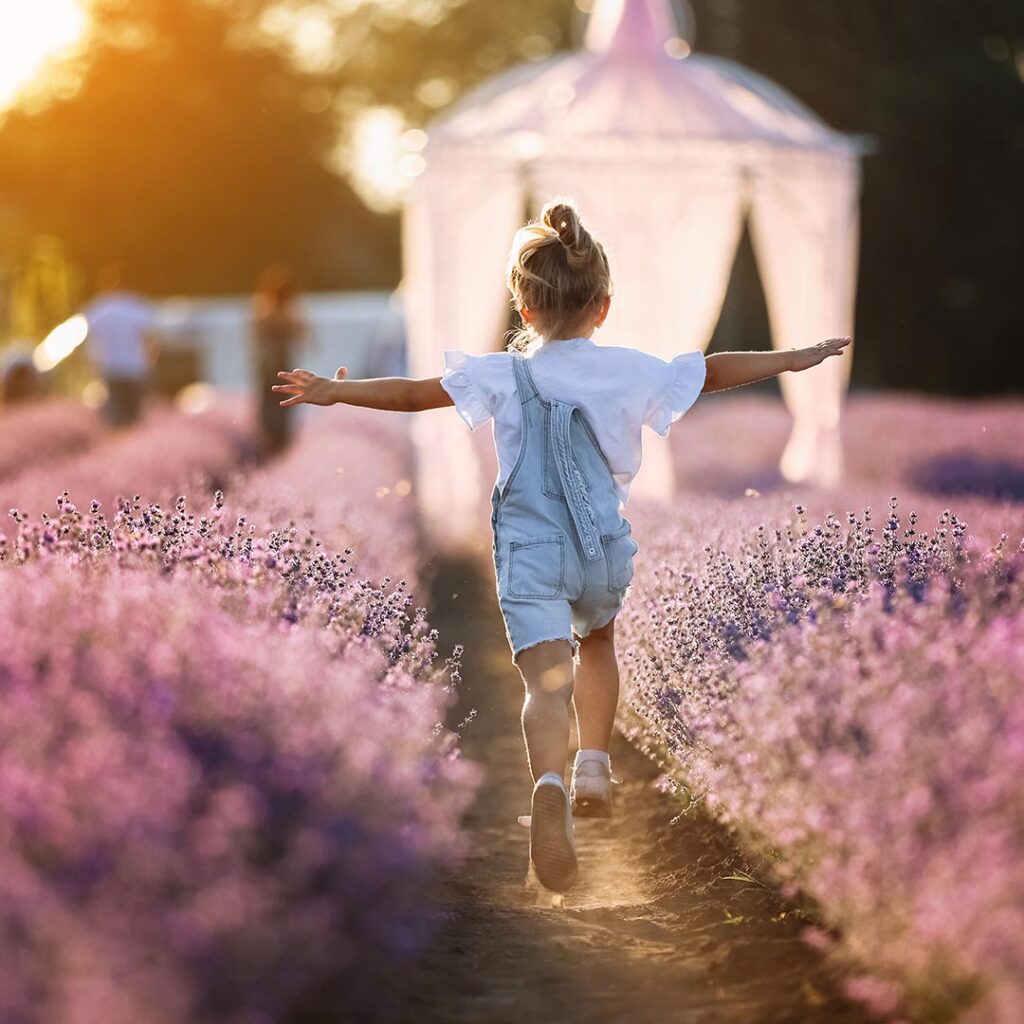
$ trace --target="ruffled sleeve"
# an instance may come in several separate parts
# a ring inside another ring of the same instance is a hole
[[[481,357],[469,355],[460,351],[444,351],[444,369],[441,379],[441,385],[452,399],[457,413],[472,431],[484,424],[492,418],[493,413],[486,400],[486,392],[479,378],[479,364]]]
[[[706,367],[704,354],[698,351],[681,354],[666,364],[668,381],[661,395],[657,397],[650,407],[645,421],[659,436],[666,437],[672,424],[688,411],[700,394],[705,383]]]

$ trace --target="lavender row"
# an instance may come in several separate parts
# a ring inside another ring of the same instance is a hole
[[[643,565],[620,620],[626,658],[625,731],[660,761],[686,799],[701,802],[741,834],[789,890],[816,898],[830,932],[809,931],[808,938],[830,948],[851,967],[850,991],[882,1014],[1011,1024],[1024,1012],[1024,903],[1017,896],[1024,886],[1024,809],[1018,784],[1024,764],[1024,700],[1019,688],[1024,654],[1024,565],[1019,532],[988,547],[971,539],[967,526],[948,511],[926,532],[912,514],[901,520],[895,501],[876,521],[869,512],[808,526],[803,509],[776,528],[752,522],[770,504],[693,499],[682,515],[648,508],[635,522],[647,542]]]
[[[317,535],[324,544],[335,548],[352,547],[358,555],[360,574],[372,578],[404,576],[413,580],[417,569],[419,532],[413,485],[413,452],[406,423],[402,418],[382,416],[376,411],[342,407],[308,420],[295,445],[242,486],[236,501],[268,523],[293,521]]]
[[[244,487],[245,513],[218,497],[211,508],[123,500],[112,515],[62,499],[58,514],[38,519],[20,515],[3,546],[0,660],[6,759],[0,773],[0,821],[5,832],[0,877],[3,959],[20,967],[0,997],[0,1016],[15,1022],[264,1021],[388,1018],[388,978],[419,950],[433,922],[423,897],[431,877],[461,854],[460,818],[473,789],[473,771],[459,759],[455,737],[441,726],[458,665],[437,665],[434,636],[405,579],[365,579],[363,570],[384,560],[390,543],[398,560],[413,564],[412,517],[402,502],[376,497],[391,469],[393,438],[359,436],[353,420],[306,436],[286,459],[255,474]],[[345,502],[373,501],[374,551],[367,560],[345,547]],[[356,482],[342,501],[328,466],[333,459]]]
[[[1019,503],[1024,497],[1024,419],[1019,402],[1008,400],[962,401],[890,393],[853,395],[844,410],[842,431],[846,477],[842,494],[856,506],[894,492],[914,499],[915,506],[923,512],[926,504],[938,512],[955,500],[958,510],[969,509],[971,499]],[[770,495],[793,490],[779,476],[777,465],[791,426],[791,419],[780,401],[756,395],[727,393],[703,397],[672,435],[672,449],[682,494],[705,493],[729,498],[742,496],[750,488]]]
[[[8,410],[0,409],[0,479],[4,479],[45,463],[80,453],[97,443],[103,434],[103,426],[97,414],[79,404],[54,400]]]
[[[140,493],[151,499],[172,498],[183,490],[199,495],[211,494],[218,485],[222,486],[254,452],[251,420],[243,406],[229,401],[217,407],[191,415],[164,409],[152,410],[139,425],[127,431],[108,434],[83,452],[39,465],[29,465],[20,472],[0,481],[0,509],[16,507],[32,515],[53,509],[55,496],[67,489],[82,504],[96,499],[109,509],[118,496]]]

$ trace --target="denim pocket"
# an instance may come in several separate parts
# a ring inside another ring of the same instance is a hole
[[[627,588],[632,579],[634,570],[633,557],[638,550],[638,546],[631,536],[631,525],[625,521],[620,528],[611,533],[602,535],[601,539],[606,559],[608,578],[608,588],[611,592],[619,594]]]
[[[519,541],[512,541],[509,546],[508,593],[510,597],[531,599],[554,600],[563,596],[565,579],[565,536],[560,534]]]

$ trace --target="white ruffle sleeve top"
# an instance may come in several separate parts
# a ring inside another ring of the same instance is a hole
[[[619,498],[624,504],[642,461],[642,427],[646,425],[664,438],[672,425],[692,406],[704,386],[706,369],[702,352],[686,352],[669,361],[629,348],[598,345],[586,337],[545,342],[527,352],[536,386],[543,397],[575,405],[585,414],[609,462]],[[497,352],[476,356],[457,351],[445,351],[442,385],[453,401],[458,414],[472,431],[492,420],[499,465],[498,486],[503,486],[517,459],[521,440],[521,417],[511,353]]]

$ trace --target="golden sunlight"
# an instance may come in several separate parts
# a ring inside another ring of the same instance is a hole
[[[51,370],[66,358],[83,343],[88,333],[88,323],[83,315],[75,315],[57,326],[49,334],[33,351],[32,359],[37,370],[44,372]]]
[[[31,2],[0,2],[0,110],[16,101],[19,94],[43,69],[49,59],[58,56],[77,42],[85,29],[86,16],[79,0],[31,0]]]
[[[335,161],[339,172],[348,174],[355,188],[365,203],[373,209],[383,212],[396,210],[412,179],[419,175],[425,167],[425,160],[421,153],[429,140],[425,131],[415,128],[407,128],[401,113],[392,107],[368,107],[357,116],[351,134],[351,139],[340,147]]]

